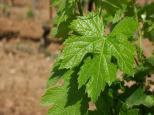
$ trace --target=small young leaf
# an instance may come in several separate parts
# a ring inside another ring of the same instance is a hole
[[[102,34],[104,30],[103,20],[99,18],[99,17],[98,15],[93,13],[89,13],[89,15],[85,17],[83,16],[78,17],[78,19],[74,20],[71,24],[70,28],[79,34],[85,36],[93,37],[94,38],[98,36],[102,35]]]
[[[55,31],[55,36],[59,38],[66,38],[68,36],[69,30],[70,32],[69,26],[73,19],[75,19],[76,15],[75,14],[76,0],[60,0],[58,5],[59,9],[57,13],[55,24],[57,27]]]

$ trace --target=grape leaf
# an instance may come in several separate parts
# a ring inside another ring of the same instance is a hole
[[[127,41],[127,37],[123,35],[118,35],[118,36],[110,38],[108,38],[108,43],[112,50],[110,51],[112,51],[112,55],[116,57],[118,64],[119,68],[123,71],[128,74],[133,74],[134,56],[135,50],[132,44],[131,44]]]
[[[93,69],[89,67],[91,67],[91,57],[88,57],[88,58],[84,60],[84,63],[80,70],[81,71],[77,74],[79,75],[78,80],[78,85],[79,83],[78,88],[80,88],[88,82],[90,74],[92,74],[88,71]]]
[[[62,60],[60,68],[72,68],[80,64],[80,63],[86,54],[92,52],[90,53],[94,52],[98,52],[98,46],[99,48],[101,44],[100,43],[101,39],[93,39],[92,37],[82,36],[84,37],[80,36],[74,36],[76,35],[69,37],[70,38],[66,40],[64,44],[65,47],[64,48],[62,56],[61,55]]]
[[[99,55],[93,56],[95,57],[91,60],[90,69],[88,70],[90,73],[89,79],[90,79],[88,83],[87,84],[86,91],[88,92],[88,96],[91,97],[92,101],[96,101],[98,97],[100,94],[101,90],[103,91],[106,85],[107,82],[110,86],[111,84],[115,79],[116,77],[116,69],[115,65],[113,65],[110,61],[110,56],[108,56],[102,53],[105,53],[103,52]],[[82,77],[81,75],[80,77]]]
[[[128,37],[134,36],[133,35],[137,28],[138,24],[136,20],[132,17],[126,17],[128,18],[124,18],[121,22],[116,25],[116,26],[113,30],[111,34],[113,35],[117,34],[115,35],[119,34],[122,34],[127,36]]]
[[[68,26],[69,26],[73,19],[75,19],[76,15],[75,17],[75,14],[76,0],[63,0],[61,1],[62,0],[58,1],[60,2],[59,11],[57,13],[56,20],[55,18],[55,23],[57,27],[54,31],[56,37],[60,38],[63,37],[61,38],[65,38],[67,37],[70,30]]]
[[[139,109],[128,109],[130,110],[123,111],[121,110],[119,115],[139,115]]]
[[[98,0],[98,4],[99,2],[98,6],[98,8],[101,3],[101,8],[103,9],[103,13],[102,14],[104,18],[104,20],[108,23],[112,23],[110,22],[115,23],[116,23],[121,20],[127,11],[131,0],[115,0],[117,1],[113,0],[102,0],[101,2]],[[130,13],[130,10],[129,11]]]
[[[107,82],[110,86],[114,80],[115,82],[116,76],[116,66],[112,63],[111,62],[111,57],[114,56],[117,58],[119,68],[124,71],[124,72],[129,74],[133,73],[133,64],[134,50],[133,46],[127,41],[123,39],[127,39],[127,38],[120,36],[118,37],[110,37],[105,39],[104,44],[102,44],[102,48],[100,54],[98,55],[94,55],[93,59],[92,59],[87,60],[81,69],[78,80],[79,84],[79,88],[80,87],[86,83],[87,83],[87,90],[89,97],[91,97],[93,101],[96,101],[102,89],[103,91]],[[129,49],[127,48],[130,47]],[[88,84],[87,82],[88,80]],[[126,52],[128,53],[125,53]]]
[[[146,59],[147,63],[151,65],[153,68],[154,66],[154,55],[151,56]]]
[[[102,34],[104,30],[103,20],[100,19],[98,15],[93,13],[89,13],[89,15],[85,17],[83,16],[79,16],[78,19],[74,20],[71,24],[70,28],[74,31],[80,34],[81,35],[85,36],[96,37],[102,35]]]
[[[87,16],[80,17],[76,20],[74,20],[70,27],[73,30],[78,34],[69,37],[64,44],[65,45],[61,59],[61,64],[60,68],[63,69],[65,68],[70,69],[79,66],[80,64],[83,60],[85,56],[89,53],[92,55],[92,58],[87,60],[83,65],[83,67],[81,67],[81,71],[79,73],[78,84],[79,82],[79,89],[82,85],[86,85],[86,90],[88,94],[88,96],[93,100],[91,101],[96,101],[101,92],[105,89],[106,84],[111,85],[113,81],[115,81],[116,77],[116,73],[117,69],[116,65],[111,62],[113,56],[117,59],[117,63],[119,68],[126,73],[129,74],[133,73],[134,47],[127,41],[127,37],[124,35],[122,35],[126,33],[117,34],[118,30],[116,30],[117,26],[125,24],[127,27],[127,23],[131,21],[133,19],[131,18],[127,18],[115,27],[115,33],[110,36],[107,37],[103,36],[103,27],[104,27],[102,19],[96,14],[92,13],[91,13]],[[132,25],[134,25],[135,25],[133,20]],[[125,26],[122,27],[125,28]],[[121,30],[118,31],[121,32]],[[135,28],[134,26],[132,27]]]
[[[63,79],[62,77],[58,78],[58,76],[54,77],[52,76],[50,80],[51,83],[52,81],[52,85],[53,86],[49,87],[48,88],[43,97],[42,96],[42,101],[44,105],[48,105],[53,104],[57,102],[62,98],[60,96],[59,98],[55,96],[58,95],[62,93],[62,91],[67,92],[64,90],[67,90],[67,87],[69,83],[68,80],[69,82],[70,77],[73,72],[72,70],[71,70],[67,72],[63,75]],[[56,84],[59,84],[58,81],[63,80],[63,82],[65,78],[66,80],[64,81],[66,81],[63,85],[62,83],[62,87],[60,84],[60,86]],[[63,97],[65,94],[66,93],[63,93]],[[56,78],[56,83],[55,81]],[[54,81],[54,85],[53,83]]]
[[[50,0],[51,2],[50,1],[51,4],[50,5],[56,6],[60,4],[60,2],[59,4],[60,0]]]
[[[88,106],[85,98],[83,93],[84,93],[82,89],[78,90],[77,87],[77,81],[75,77],[70,78],[73,72],[74,71],[70,70],[66,72],[65,72],[63,76],[59,78],[57,78],[57,82],[56,83],[54,78],[53,80],[55,83],[56,84],[51,86],[53,87],[49,87],[46,92],[42,98],[42,103],[45,105],[50,105],[53,106],[49,109],[48,114],[49,115],[83,115],[86,113]]]
[[[62,7],[61,5],[60,9],[57,14],[57,23],[58,25],[63,22],[65,21],[74,14],[76,0],[67,0],[64,2],[65,1],[61,1],[62,3]]]
[[[105,90],[98,99],[96,103],[97,108],[96,112],[97,114],[95,115],[112,115],[113,114],[111,108],[112,110],[113,101],[112,96],[111,98],[106,90]]]
[[[112,107],[113,105],[113,99],[106,93],[108,92],[103,93],[105,92],[101,93],[101,95],[98,99],[95,105],[97,109],[92,111],[88,111],[88,115],[113,115]]]
[[[112,22],[113,22],[113,24],[118,22],[119,21],[124,17],[124,11],[122,10],[117,10],[115,14]]]
[[[74,35],[69,38],[65,41],[64,46],[65,46],[63,52],[61,68],[72,68],[80,64],[80,63],[84,57],[87,53],[92,53],[100,49],[99,47],[101,46],[101,39],[98,39],[101,37],[102,39],[103,27],[104,26],[102,22],[104,22],[98,17],[100,16],[93,14],[95,13],[90,13],[87,17],[81,16],[76,20],[73,21],[70,27],[71,29],[81,35],[83,36],[75,35],[74,37]],[[96,24],[98,23],[99,25]]]
[[[126,101],[126,103],[128,106],[130,108],[136,105],[136,106],[139,105],[143,105],[149,107],[150,107],[154,106],[154,96],[150,95],[146,95],[143,90],[142,88],[138,88]]]

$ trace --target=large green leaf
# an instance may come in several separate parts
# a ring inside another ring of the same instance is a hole
[[[134,49],[133,46],[127,41],[127,37],[123,35],[124,33],[118,34],[116,33],[108,37],[104,37],[103,34],[103,30],[104,24],[103,26],[102,20],[97,14],[91,13],[86,17],[84,15],[83,17],[79,17],[77,20],[73,21],[72,25],[70,26],[72,30],[73,30],[78,33],[69,37],[64,44],[65,45],[61,59],[61,64],[60,68],[65,68],[70,69],[79,66],[83,60],[86,55],[90,53],[93,57],[88,59],[84,63],[79,74],[78,83],[79,81],[79,89],[82,85],[86,85],[86,90],[88,94],[88,96],[93,100],[91,101],[96,101],[101,92],[102,91],[103,91],[107,82],[109,86],[110,85],[115,81],[116,77],[117,66],[111,62],[113,55],[117,60],[118,67],[124,72],[128,74],[134,73],[133,72]],[[125,21],[122,21],[122,24],[125,22],[127,26],[127,20],[129,21],[130,18],[126,18]],[[121,24],[117,25],[117,26],[121,25]],[[131,28],[135,28],[134,26]]]
[[[53,104],[53,108],[48,112],[51,114],[57,114],[64,113],[69,115],[69,111],[71,113],[75,111],[79,111],[78,112],[77,115],[80,114],[79,108],[81,107],[82,95],[80,92],[82,86],[85,85],[86,87],[86,92],[88,93],[88,97],[90,97],[92,101],[96,102],[101,92],[104,91],[106,84],[111,85],[116,79],[116,72],[118,67],[124,72],[130,74],[133,72],[133,67],[134,49],[130,42],[127,41],[127,36],[122,35],[126,33],[120,33],[111,34],[109,37],[103,36],[104,26],[101,19],[98,14],[91,13],[87,16],[80,17],[76,20],[74,20],[70,27],[75,33],[72,35],[65,41],[64,46],[65,46],[61,56],[60,56],[58,65],[62,70],[54,71],[56,72],[55,76],[64,76],[62,78],[64,81],[64,85],[59,87],[52,87],[48,89],[46,93],[43,97],[43,101],[49,104]],[[74,88],[73,86],[76,84],[72,81],[69,81],[72,73],[71,69],[75,69],[75,67],[80,67],[82,65],[79,71],[78,75],[78,82],[79,86],[76,85]],[[60,79],[61,77],[57,79],[53,76],[53,80],[49,79],[49,84],[51,83],[53,86],[53,82]],[[115,61],[113,64],[112,60],[113,56],[117,61],[117,67]],[[69,92],[69,88],[68,87],[73,87],[72,91]],[[67,71],[62,71],[64,69],[69,69],[68,73]],[[73,106],[69,106],[71,102]],[[69,85],[70,82],[73,85]],[[73,99],[70,101],[67,99]],[[66,107],[67,103],[70,103]],[[126,20],[130,19],[123,19]],[[119,26],[120,24],[116,25]],[[127,21],[124,22],[127,23]],[[76,88],[79,87],[79,91],[78,88]]]

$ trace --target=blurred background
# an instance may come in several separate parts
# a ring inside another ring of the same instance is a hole
[[[57,41],[50,42],[50,35],[49,35],[52,16],[53,16],[52,12],[52,8],[50,6],[50,0],[0,0],[0,115],[45,115],[46,111],[45,107],[40,104],[40,98],[43,94],[45,87],[46,82],[50,74],[51,67],[55,58],[59,51],[60,45]]]
[[[50,76],[52,64],[53,64],[56,57],[62,48],[60,39],[56,39],[50,34],[52,29],[51,25],[54,23],[52,19],[56,16],[56,9],[52,5],[52,0],[0,0],[0,115],[45,115],[47,108],[42,106],[40,103],[40,99],[45,89],[47,79]],[[146,55],[150,55],[154,48],[153,43],[147,39],[143,39],[143,47]],[[137,0],[140,4],[144,4],[149,0]]]

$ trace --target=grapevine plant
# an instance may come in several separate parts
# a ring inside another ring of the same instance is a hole
[[[57,59],[52,70],[52,74],[47,83],[47,88],[45,93],[42,98],[42,103],[50,107],[47,115],[154,115],[154,96],[152,91],[148,91],[145,86],[145,82],[147,77],[153,74],[154,60],[153,56],[148,58],[143,55],[142,49],[141,38],[145,35],[151,35],[150,33],[153,29],[152,22],[153,20],[152,13],[148,12],[150,8],[154,7],[152,3],[142,7],[136,4],[134,0],[68,0],[53,0],[54,5],[60,6],[56,19],[55,26],[57,29],[55,30],[57,37],[61,37],[65,39],[63,50]],[[132,86],[126,85],[130,81],[134,83]],[[91,7],[88,7],[88,2],[92,3]],[[139,40],[136,45],[135,40]],[[109,29],[109,33],[105,31]]]

